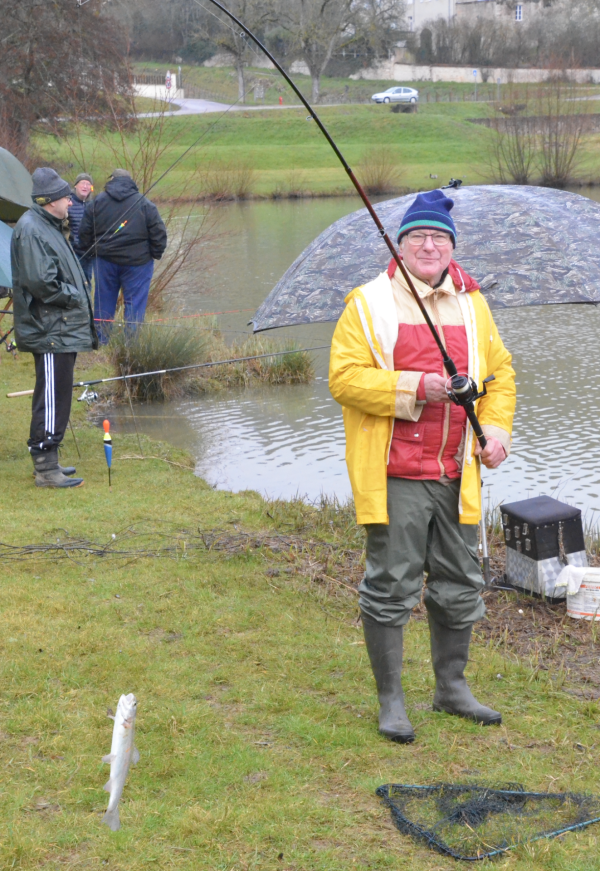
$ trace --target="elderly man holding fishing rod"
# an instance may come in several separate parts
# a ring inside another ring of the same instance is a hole
[[[32,353],[35,361],[36,383],[33,395],[29,447],[35,469],[35,483],[37,487],[66,488],[82,486],[82,478],[74,478],[75,468],[59,466],[58,451],[69,421],[72,398],[74,369],[77,353],[96,349],[98,345],[88,284],[78,258],[66,238],[68,211],[71,200],[71,187],[50,167],[35,169],[33,174],[32,207],[19,220],[14,230],[11,243],[15,334],[19,350]]]
[[[515,400],[514,370],[485,300],[474,281],[452,259],[457,233],[451,214],[453,202],[440,190],[418,195],[401,222],[398,239],[403,265],[459,373],[468,374],[479,388],[488,378],[487,393],[480,392],[475,409],[484,434],[478,443],[464,406],[451,402],[452,388],[439,350],[396,261],[373,281],[349,294],[333,337],[330,368],[330,390],[343,409],[346,438],[346,457],[359,521],[367,530],[367,567],[359,592],[364,635],[380,701],[379,730],[387,738],[402,743],[414,742],[415,734],[405,709],[402,683],[403,633],[413,608],[421,601],[424,573],[428,573],[424,594],[430,630],[432,664],[436,681],[433,709],[468,718],[484,725],[500,724],[501,714],[477,702],[464,677],[473,624],[486,613],[481,594],[484,585],[478,561],[478,525],[481,515],[480,463],[493,470],[508,457]]]

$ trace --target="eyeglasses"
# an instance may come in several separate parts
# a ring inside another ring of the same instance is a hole
[[[405,236],[411,246],[417,247],[421,247],[429,237],[436,247],[444,247],[452,243],[452,239],[449,234],[443,233],[436,233],[428,234],[420,232],[410,232]]]

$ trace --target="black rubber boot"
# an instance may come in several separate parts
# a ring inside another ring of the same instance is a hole
[[[379,717],[379,732],[388,739],[400,743],[412,743],[415,739],[415,733],[406,713],[401,678],[403,654],[403,627],[391,627],[377,622],[363,614],[362,618],[365,641],[377,687],[380,706]]]
[[[468,686],[464,673],[467,663],[472,630],[472,625],[462,630],[450,629],[438,623],[428,614],[431,644],[432,662],[436,680],[436,688],[433,703],[433,711],[442,711],[469,719],[484,725],[499,725],[503,721],[500,713],[478,703]]]
[[[56,448],[50,450],[37,453],[32,453],[32,458],[34,466],[35,485],[38,487],[59,488],[69,488],[82,486],[84,482],[82,478],[73,478],[65,475],[58,463],[58,449]]]

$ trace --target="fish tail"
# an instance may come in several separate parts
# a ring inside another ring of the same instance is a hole
[[[120,822],[118,806],[112,810],[107,810],[105,814],[102,819],[102,822],[109,826],[112,831],[116,831],[120,829]]]

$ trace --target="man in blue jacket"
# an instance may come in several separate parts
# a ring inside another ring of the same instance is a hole
[[[122,288],[125,306],[125,322],[130,325],[143,323],[149,290],[154,268],[154,261],[162,258],[167,242],[167,231],[156,207],[140,193],[130,173],[124,169],[114,169],[105,186],[104,190],[85,210],[79,229],[79,245],[86,250],[93,246],[96,258],[94,312],[101,343],[107,344],[110,333],[109,325],[114,319],[119,293]]]
[[[93,261],[92,256],[86,256],[86,249],[81,247],[79,240],[79,229],[86,205],[93,191],[93,178],[88,173],[80,173],[75,180],[71,197],[71,204],[68,211],[70,236],[70,241],[73,248],[78,257],[87,280],[91,284]]]

